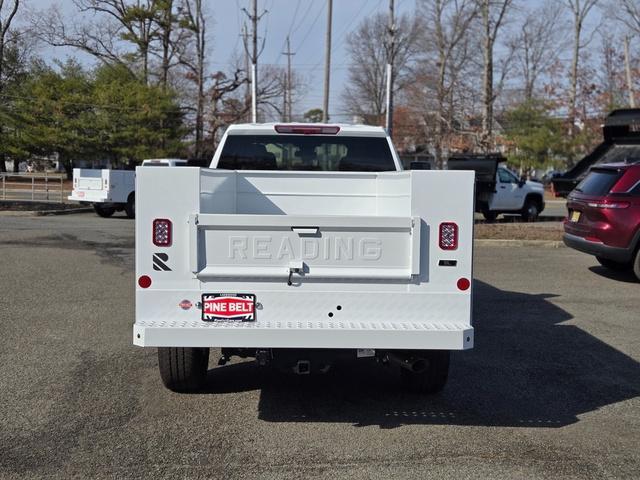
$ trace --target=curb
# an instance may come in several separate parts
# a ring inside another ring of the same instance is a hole
[[[482,218],[475,218],[474,221],[475,224],[495,225],[520,225],[541,224],[555,222],[559,222],[563,221],[567,217],[563,216],[541,216],[534,222],[526,222],[519,220],[512,220],[500,219],[495,221],[489,222]]]
[[[37,212],[31,211],[0,211],[0,217],[27,217],[32,216]]]
[[[499,239],[477,239],[473,241],[475,246],[486,247],[529,247],[552,248],[564,248],[565,246],[564,241],[542,240],[521,240]]]
[[[82,213],[91,212],[95,210],[91,207],[81,207],[83,208],[68,209],[62,210],[40,211],[33,212],[38,216],[61,215],[65,215],[78,213]]]
[[[42,216],[63,215],[79,213],[84,213],[93,211],[93,209],[84,207],[84,208],[61,210],[39,211],[20,210],[12,211],[0,211],[0,217],[25,217]]]

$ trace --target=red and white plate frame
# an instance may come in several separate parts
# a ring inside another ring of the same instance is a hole
[[[255,321],[256,309],[256,299],[255,294],[241,293],[207,293],[202,295],[202,321],[249,322]],[[227,305],[227,308],[223,308],[212,313],[214,304]],[[229,308],[233,304],[234,308]],[[242,309],[237,308],[242,305]]]

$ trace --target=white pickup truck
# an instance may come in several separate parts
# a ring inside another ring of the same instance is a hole
[[[68,199],[76,202],[92,204],[97,214],[103,217],[110,217],[117,211],[125,211],[129,218],[135,218],[135,170],[89,169],[74,168],[73,173],[73,190]],[[142,162],[142,166],[152,166],[171,167],[187,165],[187,160],[173,159],[147,159]]]
[[[476,174],[476,211],[483,214],[487,221],[494,221],[499,214],[516,215],[521,216],[523,220],[531,222],[536,220],[545,207],[544,196],[544,186],[539,182],[522,180],[501,164],[507,160],[500,155],[490,154],[488,155],[462,155],[450,157],[448,161],[448,169],[453,170],[474,170]]]
[[[233,356],[256,359],[257,364],[288,368],[299,374],[326,371],[337,356],[370,357],[399,369],[403,382],[415,391],[436,392],[445,387],[451,350],[471,349],[474,341],[471,318],[474,193],[473,171],[403,171],[389,137],[381,127],[334,125],[251,124],[229,126],[208,168],[136,169],[136,308],[133,343],[145,347],[158,347],[159,369],[165,386],[175,391],[196,391],[206,378],[210,347],[221,348],[220,365]]]

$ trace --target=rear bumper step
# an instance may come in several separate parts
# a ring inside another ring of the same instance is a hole
[[[322,348],[423,349],[460,350],[473,348],[474,332],[472,325],[458,323],[410,322],[393,323],[336,321],[332,322],[221,322],[186,321],[137,321],[133,327],[134,344],[139,346],[162,347],[225,347],[248,348]]]

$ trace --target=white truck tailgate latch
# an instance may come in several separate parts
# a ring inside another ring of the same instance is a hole
[[[287,284],[289,286],[293,285],[292,284],[292,275],[295,273],[304,273],[304,262],[300,260],[301,261],[291,261],[289,264],[289,272]]]

